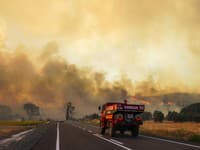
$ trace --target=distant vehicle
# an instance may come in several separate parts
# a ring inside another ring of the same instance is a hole
[[[138,114],[140,114],[144,112],[145,106],[143,105],[139,105],[127,104],[127,102],[128,101],[124,100],[124,103],[109,102],[101,106],[99,106],[99,111],[101,111],[100,122],[101,134],[105,134],[106,129],[108,130],[109,136],[113,137],[116,133],[116,131],[120,131],[121,134],[124,134],[125,131],[131,131],[132,136],[137,137],[139,133],[139,126],[143,124],[141,117],[138,116]]]

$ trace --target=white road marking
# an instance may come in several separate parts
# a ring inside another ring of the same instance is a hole
[[[29,130],[23,131],[19,133],[13,135],[9,138],[4,139],[0,141],[0,145],[8,145],[12,142],[15,141],[19,141],[23,138],[29,133],[33,131],[35,129],[31,129]]]
[[[105,138],[98,134],[92,134],[95,136],[106,141],[118,146],[124,149],[128,150],[132,150],[132,149],[119,144],[111,140]]]
[[[148,136],[142,135],[138,135],[141,137],[148,138],[150,139],[162,141],[175,144],[183,145],[196,148],[200,148],[200,146],[196,145],[189,144],[175,141],[171,140],[170,140],[159,138]],[[103,135],[97,134],[92,134],[95,136],[107,141],[112,143],[121,147],[123,143],[121,145],[121,142],[117,141],[118,140],[110,139],[110,140],[103,137],[101,136]],[[99,128],[99,127],[92,125],[87,125],[94,128]],[[128,150],[132,150],[131,149],[124,146],[122,147],[126,149]],[[89,129],[88,132],[92,133],[91,129],[90,131]],[[79,128],[81,128],[81,126],[76,126]]]
[[[92,131],[90,130],[87,131],[90,133],[92,133]]]
[[[57,135],[56,146],[56,150],[60,150],[60,146],[59,139],[60,139],[59,134],[59,123],[57,123]]]
[[[81,129],[85,131],[87,129],[83,128]]]
[[[139,135],[141,137],[147,138],[155,140],[164,141],[165,142],[177,144],[187,146],[196,148],[200,148],[200,146],[189,144],[175,141],[164,139],[153,137],[149,136]]]
[[[123,145],[123,143],[114,139],[110,139],[110,140],[119,144]]]

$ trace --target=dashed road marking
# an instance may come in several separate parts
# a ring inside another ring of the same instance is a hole
[[[119,141],[114,139],[110,139],[110,140],[119,144],[123,145],[123,143]]]
[[[92,134],[95,136],[101,139],[111,143],[120,147],[127,150],[132,150],[132,149],[122,145],[116,142],[115,142],[112,140],[107,139],[98,134]]]
[[[90,130],[86,130],[90,133],[92,133],[92,131]]]

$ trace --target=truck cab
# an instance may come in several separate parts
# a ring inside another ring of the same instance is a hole
[[[133,137],[134,136],[138,136],[139,132],[139,126],[143,123],[141,118],[137,115],[144,112],[145,106],[143,105],[141,105],[127,104],[127,101],[124,101],[124,103],[108,102],[101,106],[103,107],[99,107],[101,113],[100,118],[100,124],[101,134],[105,134],[105,131],[108,130],[108,132],[111,137],[115,136],[116,131],[120,131],[121,134],[124,134],[125,131],[131,131]]]

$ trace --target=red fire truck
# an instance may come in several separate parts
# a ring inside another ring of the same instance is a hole
[[[115,136],[116,131],[120,131],[121,134],[124,134],[125,131],[131,131],[133,137],[134,136],[138,136],[139,132],[139,126],[142,125],[142,119],[137,115],[144,112],[145,106],[143,105],[139,105],[129,104],[128,105],[126,100],[124,100],[124,103],[109,102],[101,106],[99,106],[99,109],[101,112],[100,122],[101,134],[105,134],[106,129],[108,129],[109,136]]]

